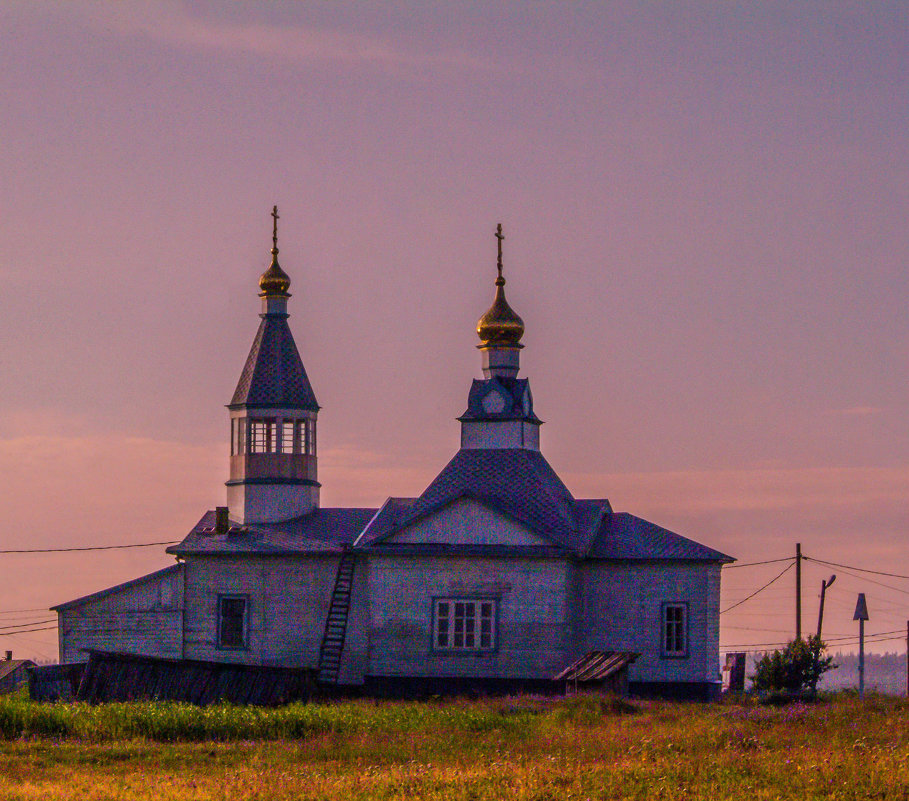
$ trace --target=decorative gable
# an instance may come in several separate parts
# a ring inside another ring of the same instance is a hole
[[[385,542],[389,544],[426,544],[458,546],[495,545],[517,547],[529,547],[552,546],[552,541],[546,539],[524,524],[484,503],[468,497],[461,497],[418,519],[392,534]]]

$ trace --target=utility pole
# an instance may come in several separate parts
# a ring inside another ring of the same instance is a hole
[[[822,626],[824,610],[825,594],[827,589],[833,584],[836,579],[836,575],[835,574],[830,577],[829,581],[825,580],[822,581],[822,585],[820,599],[818,620],[817,633],[817,638],[820,642],[822,635]],[[909,621],[907,621],[907,627],[909,627]]]
[[[853,619],[859,621],[859,693],[861,699],[864,695],[864,623],[869,617],[866,601],[864,593],[859,593]]]
[[[802,559],[801,544],[797,542],[796,547],[796,561],[795,565],[796,569],[796,640],[801,639],[801,620],[802,616],[801,611],[801,563]]]
[[[909,620],[907,620],[907,697],[909,697]]]

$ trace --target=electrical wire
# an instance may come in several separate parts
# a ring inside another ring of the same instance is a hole
[[[898,574],[872,570],[853,566],[830,562],[802,555],[803,559],[819,563],[827,566],[855,570],[861,572],[898,578],[909,579],[909,575]]]
[[[7,632],[0,632],[0,636],[17,636],[21,634],[25,634],[33,632],[42,631],[54,630],[58,628],[57,624],[41,628],[25,629],[27,630],[5,633]]]
[[[26,623],[0,627],[0,632],[6,631],[12,629],[19,629],[51,623],[56,623],[56,620],[52,619],[47,620],[33,621]]]
[[[738,568],[750,567],[769,564],[778,563],[785,561],[794,561],[795,556],[762,561],[750,563],[736,564],[727,564],[722,566],[724,570]]]
[[[150,547],[154,546],[178,544],[181,541],[162,541],[158,542],[127,544],[119,545],[97,546],[71,547],[65,548],[29,549],[8,549],[0,550],[0,554],[24,554],[47,553],[56,553],[111,550]]]
[[[730,606],[720,612],[721,615],[739,606],[754,597],[765,589],[772,585],[776,581],[780,578],[793,567],[793,563],[791,561],[780,573],[764,585],[745,598]]]
[[[871,579],[866,576],[857,575],[849,571],[854,568],[848,568],[830,563],[821,562],[818,560],[812,560],[824,564],[837,567],[841,572],[854,578],[857,578],[870,583],[901,593],[909,595],[909,590],[896,587]],[[872,573],[877,571],[868,571]]]

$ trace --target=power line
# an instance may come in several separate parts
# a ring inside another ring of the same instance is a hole
[[[786,560],[790,562],[780,573],[764,585],[745,598],[720,612],[721,615],[743,604],[771,585],[780,578],[793,567],[793,562],[790,560]]]
[[[796,557],[786,557],[782,558],[741,564],[731,564],[723,565],[723,569],[729,569],[749,567],[783,562],[786,561],[793,561]]]
[[[46,624],[49,623],[57,623],[52,619],[47,620],[31,621],[32,622],[0,627],[0,632],[12,629],[21,629],[33,626]]]
[[[166,545],[178,544],[181,541],[163,541],[157,542],[101,546],[94,546],[59,548],[35,549],[10,549],[0,550],[0,554],[23,554],[46,553],[80,552],[85,551],[97,551],[121,549],[139,548]]]
[[[841,573],[881,587],[904,594],[909,594],[909,590],[896,587],[877,581],[866,576],[858,575],[849,569],[838,567]]]
[[[7,632],[0,632],[0,636],[17,636],[21,634],[25,634],[33,632],[52,630],[58,629],[57,625],[40,628],[27,629],[23,631]]]
[[[855,570],[861,572],[898,578],[909,579],[909,575],[905,575],[872,570],[853,566],[840,564],[812,558],[812,557],[803,556],[804,559],[819,563],[824,565],[838,568]]]

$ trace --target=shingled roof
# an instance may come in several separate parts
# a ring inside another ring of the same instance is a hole
[[[266,408],[288,408],[318,411],[319,407],[297,349],[285,315],[275,314],[264,314],[229,407],[233,408],[242,406]]]
[[[394,534],[462,497],[472,498],[521,522],[550,542],[555,551],[581,558],[628,560],[655,560],[732,561],[728,556],[633,515],[613,512],[608,499],[575,499],[540,452],[521,449],[461,449],[418,498],[390,498],[354,542],[354,547],[396,550],[390,541]],[[414,550],[416,544],[408,544],[405,549]],[[427,544],[424,549],[442,546]]]
[[[213,510],[206,513],[182,542],[167,548],[167,552],[178,556],[195,555],[250,555],[330,554],[338,553],[350,546],[356,536],[376,514],[376,508],[320,508],[309,514],[284,522],[272,524],[260,523],[232,526],[226,535],[215,533],[216,514]]]
[[[571,494],[539,452],[520,449],[463,449],[458,451],[442,471],[416,500],[403,505],[400,498],[390,509],[388,504],[357,540],[356,546],[374,545],[392,534],[461,497],[471,497],[508,514],[559,546],[571,548],[574,539],[575,529],[571,516],[573,501]]]

